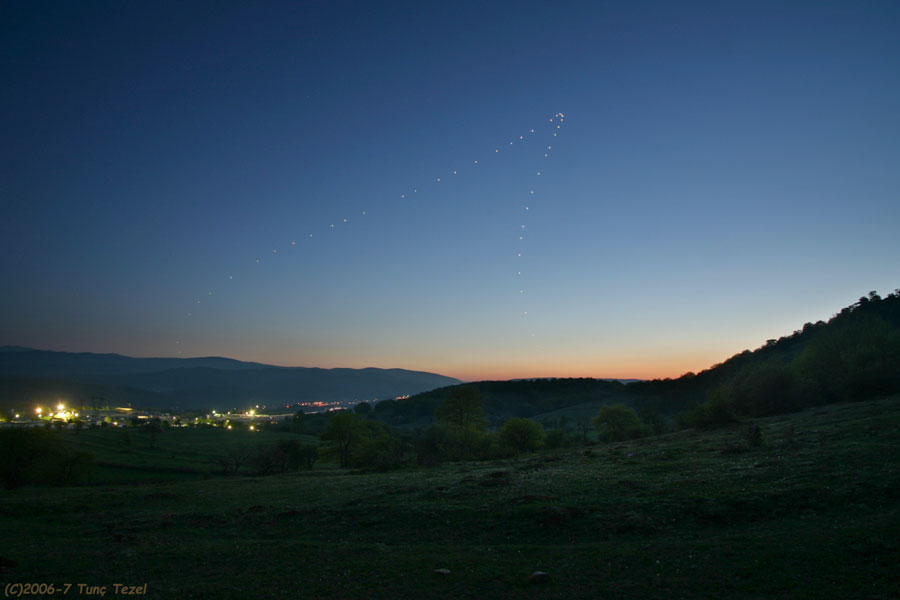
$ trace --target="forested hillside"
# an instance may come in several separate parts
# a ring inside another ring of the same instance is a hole
[[[640,402],[653,403],[670,413],[682,412],[683,424],[706,425],[743,416],[758,416],[789,412],[813,405],[842,401],[854,401],[900,392],[900,294],[896,291],[883,298],[873,291],[838,313],[827,322],[807,323],[791,334],[778,339],[771,339],[754,351],[745,351],[696,375],[690,373],[674,380],[659,380],[630,384],[629,391]]]
[[[507,381],[485,381],[441,388],[415,395],[407,399],[382,401],[375,405],[375,416],[381,420],[395,424],[418,424],[431,419],[435,409],[453,390],[461,387],[474,390],[483,398],[485,410],[493,425],[510,417],[528,417],[583,403],[601,400],[611,402],[624,401],[629,399],[625,384],[615,381],[586,378],[538,379]]]
[[[719,422],[730,422],[741,416],[758,416],[784,413],[819,404],[866,399],[900,392],[900,293],[900,289],[883,298],[873,291],[839,312],[827,322],[807,323],[789,335],[769,340],[754,351],[746,350],[697,374],[688,373],[678,378],[622,383],[615,381],[588,379],[551,379],[463,384],[477,390],[484,399],[484,408],[494,424],[510,417],[530,417],[581,404],[624,403],[639,409],[653,409],[670,417],[678,416],[683,426],[707,426]],[[421,422],[428,419],[454,386],[417,395],[405,400],[379,403],[374,409],[380,419],[397,424]]]

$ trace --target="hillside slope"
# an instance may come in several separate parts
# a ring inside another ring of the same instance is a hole
[[[900,449],[895,432],[900,425],[900,396],[881,400],[834,404],[789,415],[756,419],[765,443],[753,448],[741,447],[740,426],[710,432],[682,431],[654,438],[505,459],[385,473],[346,472],[319,463],[313,470],[268,477],[224,477],[101,487],[21,488],[0,495],[0,513],[17,526],[0,528],[6,581],[107,581],[148,582],[147,598],[374,598],[623,599],[724,598],[883,599],[896,597],[900,518]],[[163,434],[159,450],[138,449],[173,469],[172,453],[189,467],[200,458],[178,453],[180,436]],[[550,574],[541,584],[528,580],[535,570]],[[121,431],[97,430],[114,444]],[[218,428],[201,433],[226,437],[230,433]],[[65,439],[83,441],[75,432],[60,432]],[[215,451],[213,444],[196,447],[201,454]],[[138,476],[160,475],[136,469]]]
[[[462,384],[476,389],[484,399],[485,409],[495,424],[510,417],[583,418],[604,404],[623,403],[639,409],[648,408],[673,418],[680,413],[695,413],[703,420],[703,410],[724,409],[733,416],[758,416],[788,412],[814,405],[884,396],[900,392],[900,292],[895,291],[883,298],[873,291],[842,310],[827,322],[807,323],[794,332],[779,339],[771,339],[754,351],[746,350],[697,374],[688,373],[678,378],[624,383],[592,379],[553,379]],[[375,410],[383,420],[396,424],[421,423],[430,419],[436,406],[450,393],[451,388],[442,388],[414,396],[406,400],[378,405]]]

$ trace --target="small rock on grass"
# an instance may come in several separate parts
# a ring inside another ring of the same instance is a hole
[[[541,571],[534,571],[529,578],[530,583],[546,583],[549,579],[549,574],[545,572]]]
[[[434,573],[442,576],[446,576],[450,574],[452,572],[448,569],[444,568],[434,569]]]

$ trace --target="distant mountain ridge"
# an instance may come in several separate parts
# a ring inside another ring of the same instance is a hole
[[[193,367],[204,367],[220,369],[240,369],[287,368],[220,357],[184,358],[136,358],[118,354],[76,353],[31,349],[14,346],[2,346],[0,350],[0,376],[27,376],[31,377],[105,375],[119,375],[129,373],[141,373]]]
[[[433,373],[396,369],[366,368],[362,369],[336,368],[285,367],[218,357],[186,358],[137,358],[114,354],[73,353],[0,346],[0,403],[21,402],[26,389],[35,394],[48,394],[52,388],[58,394],[84,395],[91,386],[102,386],[107,395],[126,397],[157,406],[190,408],[242,406],[246,404],[290,404],[295,402],[367,400],[413,394],[461,382],[457,379]]]

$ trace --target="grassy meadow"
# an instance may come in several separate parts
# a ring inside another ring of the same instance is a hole
[[[214,459],[237,446],[253,448],[261,444],[271,444],[283,439],[296,439],[307,444],[318,444],[316,437],[279,432],[238,430],[229,431],[216,427],[167,428],[154,442],[146,432],[133,428],[108,428],[84,429],[79,432],[68,430],[58,433],[70,448],[89,452],[94,455],[96,467],[91,477],[92,483],[148,482],[175,480],[196,480],[214,476],[221,471]]]
[[[151,598],[736,598],[897,599],[900,587],[900,396],[871,401],[823,406],[789,415],[752,420],[763,433],[761,445],[750,444],[742,424],[713,431],[688,430],[639,440],[541,452],[510,459],[381,472],[348,472],[326,462],[311,470],[267,477],[217,476],[209,457],[230,444],[282,439],[293,434],[228,432],[218,429],[169,430],[160,436],[157,449],[137,434],[125,443],[117,430],[61,431],[66,443],[93,452],[99,465],[92,485],[69,487],[23,487],[0,494],[0,576],[4,582],[143,585]],[[529,580],[535,570],[549,574],[542,582]]]

